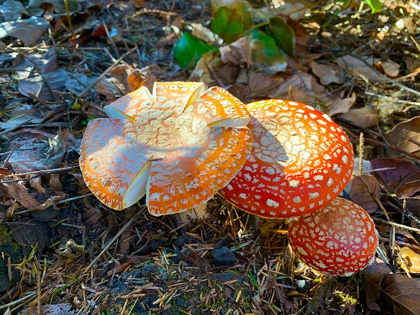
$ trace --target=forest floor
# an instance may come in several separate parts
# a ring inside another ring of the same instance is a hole
[[[225,44],[209,30],[212,13],[210,1],[158,1],[138,0],[116,1],[101,0],[69,1],[69,12],[60,1],[21,1],[26,7],[9,0],[0,2],[3,17],[0,28],[0,251],[0,314],[259,314],[419,314],[420,232],[420,169],[420,45],[419,4],[407,1],[385,1],[381,12],[373,14],[366,2],[353,1],[345,8],[330,1],[292,1],[280,6],[278,1],[253,1],[255,24],[271,11],[286,19],[294,32],[295,55],[279,61],[257,55],[246,46]],[[106,116],[101,108],[143,84],[151,89],[155,81],[189,81],[222,86],[245,103],[268,98],[281,98],[304,102],[328,114],[347,132],[358,157],[353,186],[343,194],[363,207],[375,221],[380,237],[381,256],[366,270],[348,277],[325,276],[304,265],[293,253],[287,241],[287,220],[265,220],[239,210],[217,196],[208,202],[205,216],[198,219],[195,212],[157,217],[148,214],[143,201],[123,211],[114,211],[97,200],[85,185],[78,163],[80,145],[86,125],[92,119]],[[229,51],[222,59],[216,53],[203,55],[204,62],[182,68],[173,49],[186,29],[213,47],[228,47]]]

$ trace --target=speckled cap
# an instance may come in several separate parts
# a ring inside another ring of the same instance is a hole
[[[80,165],[86,184],[97,198],[112,209],[121,210],[133,204],[146,194],[148,210],[154,215],[161,215],[184,211],[205,202],[213,196],[216,190],[225,187],[244,165],[252,149],[252,134],[246,126],[249,121],[249,114],[244,104],[223,89],[214,87],[206,91],[203,83],[166,82],[155,84],[153,94],[144,86],[104,108],[110,119],[97,119],[90,121],[84,134],[81,148]]]
[[[354,158],[353,148],[344,131],[326,115],[311,107],[301,103],[283,100],[266,100],[248,104],[247,107],[251,115],[251,120],[248,126],[254,135],[254,142],[251,154],[243,169],[237,175],[224,189],[220,190],[220,194],[230,202],[245,211],[267,218],[286,218],[303,215],[314,211],[328,204],[342,191],[350,179],[353,170]]]

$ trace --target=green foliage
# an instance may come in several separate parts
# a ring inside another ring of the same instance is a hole
[[[182,68],[186,68],[194,64],[200,59],[203,54],[208,52],[212,50],[216,50],[218,49],[210,45],[199,39],[187,32],[184,32],[181,38],[175,47],[175,57],[178,63]]]
[[[233,42],[241,37],[243,33],[244,29],[243,16],[236,8],[232,9],[225,6],[223,6],[218,9],[213,18],[211,25],[211,29],[217,34],[221,36],[223,40],[227,43]]]
[[[373,14],[381,12],[383,6],[381,1],[379,0],[364,0],[369,6],[370,7]],[[350,5],[351,1],[352,0],[334,0],[334,3],[342,3],[342,7],[343,9],[347,8]]]
[[[211,27],[212,31],[219,35],[226,43],[231,43],[242,37],[243,33],[252,25],[252,20],[251,9],[249,5],[246,1],[239,0],[227,1],[221,1],[213,0],[212,5],[213,21],[212,19]]]
[[[266,67],[269,73],[274,73],[280,71],[284,71],[287,66],[287,59],[280,50],[273,38],[262,31],[257,29],[248,32],[247,35],[251,45],[253,54],[252,56],[254,61],[262,66]]]
[[[380,0],[365,0],[365,2],[369,5],[371,9],[373,14],[378,13],[382,11],[382,6],[383,6]]]
[[[295,34],[292,28],[288,25],[286,21],[280,17],[272,17],[267,27],[267,34],[271,36],[274,40],[276,45],[287,55],[295,57]]]

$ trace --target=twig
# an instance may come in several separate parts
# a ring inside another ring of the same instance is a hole
[[[76,97],[81,98],[86,93],[94,86],[107,74],[113,69],[126,57],[133,52],[136,48],[134,47],[123,55],[107,69],[93,82],[84,90]]]
[[[22,298],[9,303],[8,304],[0,305],[0,309],[4,309],[16,304],[17,304],[26,300],[32,297],[38,293],[34,292]]]
[[[414,159],[419,160],[420,160],[420,156],[417,155],[406,151],[400,148],[399,147],[384,143],[380,141],[368,138],[364,138],[364,142],[368,142],[375,145],[384,147],[390,149],[394,150],[403,154]],[[346,128],[345,128],[347,133],[353,137],[354,138],[360,138],[358,137]],[[351,123],[344,119],[340,119],[343,121],[352,125]]]
[[[104,248],[92,261],[87,268],[86,267],[82,274],[84,274],[92,268],[93,266],[99,259],[107,250],[121,235],[140,215],[141,214],[143,209],[141,209],[122,227],[114,237]]]
[[[415,232],[419,234],[420,234],[420,229],[411,227],[405,225],[399,224],[394,222],[381,219],[380,218],[372,217],[374,221],[376,221],[380,223],[387,224],[393,226],[410,231]]]

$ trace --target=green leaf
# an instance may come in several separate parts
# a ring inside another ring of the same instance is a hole
[[[269,22],[269,24],[267,27],[267,32],[274,40],[277,46],[282,49],[285,54],[291,56],[295,57],[295,34],[293,30],[287,23],[285,20],[279,17],[272,17]]]
[[[212,21],[211,26],[212,31],[219,35],[226,43],[231,43],[238,39],[242,36],[244,29],[244,22],[242,13],[238,10],[235,4],[233,8],[225,6],[220,7],[216,12],[213,17]]]
[[[365,0],[365,2],[369,5],[371,9],[373,14],[378,13],[382,11],[382,2],[381,4],[380,0]]]
[[[242,0],[211,0],[212,15],[214,17],[217,11],[223,6],[225,6],[231,9],[232,9],[236,8],[242,14],[243,18],[244,30],[247,30],[252,24],[253,23],[250,4],[246,1]]]
[[[178,63],[182,68],[186,68],[194,64],[200,59],[203,54],[208,52],[212,50],[216,50],[218,49],[210,45],[199,39],[187,32],[184,32],[178,43],[175,46],[175,57]]]
[[[263,68],[269,73],[274,73],[285,70],[287,66],[287,60],[286,58],[277,46],[274,39],[258,29],[251,30],[247,34],[252,50],[252,57],[254,62],[258,65]]]

